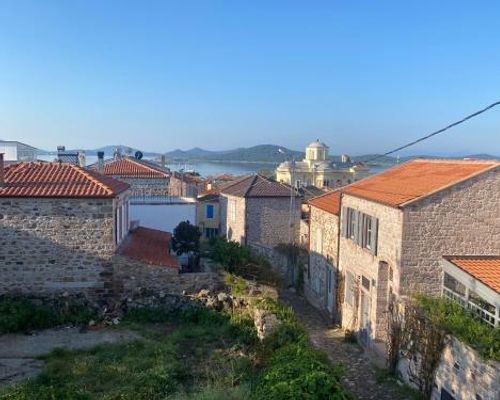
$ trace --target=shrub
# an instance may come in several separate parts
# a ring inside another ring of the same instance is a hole
[[[476,316],[459,305],[447,299],[441,298],[436,298],[420,295],[417,299],[418,304],[430,319],[439,327],[460,339],[475,349],[486,359],[500,360],[500,329],[496,329],[482,322]]]
[[[21,332],[38,329],[44,329],[64,324],[83,324],[98,317],[96,311],[88,307],[68,301],[63,301],[57,302],[51,307],[42,303],[38,304],[36,299],[30,299],[23,297],[12,297],[6,296],[0,298],[0,333],[6,333]]]

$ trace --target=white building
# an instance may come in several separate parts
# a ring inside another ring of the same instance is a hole
[[[20,142],[16,141],[8,141],[0,140],[0,153],[4,153],[4,161],[31,161],[36,160],[37,152],[36,148]]]
[[[361,163],[353,163],[346,154],[342,156],[340,162],[334,162],[328,159],[328,146],[318,140],[308,145],[305,152],[305,158],[301,161],[296,161],[292,160],[281,163],[276,170],[277,181],[289,184],[300,187],[314,186],[320,188],[330,188],[343,186],[366,177],[369,172],[369,168],[365,165]]]

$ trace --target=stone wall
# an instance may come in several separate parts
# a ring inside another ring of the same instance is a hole
[[[309,302],[315,307],[332,317],[336,314],[335,305],[336,271],[338,248],[338,216],[327,212],[311,205],[310,219],[309,260],[308,270],[304,273],[304,293]],[[328,273],[332,273],[332,289],[330,295],[330,307],[328,307]]]
[[[221,233],[226,236],[227,239],[231,241],[235,241],[241,244],[245,244],[246,236],[245,218],[246,212],[246,205],[245,198],[227,195],[220,195],[221,219]],[[229,202],[233,202],[236,208],[236,212],[233,219],[230,211]]]
[[[214,272],[184,273],[180,274],[177,269],[152,265],[131,258],[116,254],[113,258],[113,278],[115,294],[119,297],[132,297],[146,291],[158,293],[163,293],[171,295],[191,294],[196,293],[203,289],[213,290],[221,285],[221,280],[218,274]]]
[[[169,178],[147,178],[149,179],[141,178],[130,178],[119,176],[113,176],[113,177],[130,185],[131,196],[165,196],[169,195]]]
[[[443,351],[440,362],[436,371],[436,375],[431,400],[440,400],[443,388],[457,400],[497,400],[500,392],[500,363],[493,361],[486,361],[479,356],[477,352],[467,345],[453,337],[448,336],[446,345]],[[412,380],[408,372],[409,361],[404,358],[399,361],[398,370],[403,380],[411,385],[415,385]]]
[[[442,271],[440,264],[443,255],[492,254],[500,254],[500,167],[480,175],[465,182],[460,183],[406,207],[404,211],[404,231],[402,255],[402,269],[401,284],[403,292],[422,291],[431,294],[439,294],[441,289]]]
[[[62,291],[88,292],[92,294],[101,295],[109,291],[110,267],[109,261],[115,249],[113,234],[114,219],[113,214],[113,199],[87,199],[1,198],[0,203],[0,293],[16,292],[38,294]]]
[[[388,304],[389,291],[398,293],[399,269],[401,262],[401,253],[403,212],[398,209],[345,194],[344,193],[341,206],[355,209],[374,217],[378,218],[378,234],[377,255],[372,254],[368,249],[362,248],[350,239],[340,236],[339,268],[344,275],[351,273],[356,281],[354,288],[345,288],[346,296],[353,295],[356,301],[351,305],[344,301],[342,312],[342,325],[347,329],[359,329],[361,316],[360,294],[362,290],[369,303],[369,324],[368,328],[370,338],[384,338],[386,327],[381,302]],[[393,279],[387,283],[387,287],[378,287],[386,282],[383,270],[385,268],[384,261],[393,272]],[[369,280],[370,290],[363,289],[361,283],[361,276],[365,276]]]
[[[246,201],[247,244],[255,243],[270,247],[273,247],[281,243],[290,243],[290,199],[287,197],[278,197],[274,198],[268,197],[258,197],[254,198],[250,197]],[[301,209],[300,199],[296,199],[292,217],[293,228],[292,231],[292,240],[297,244],[299,240]]]

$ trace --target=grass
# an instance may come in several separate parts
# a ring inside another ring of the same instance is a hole
[[[21,297],[14,297],[2,296],[0,299],[0,333],[5,333],[24,332],[52,327],[65,324],[84,324],[97,317],[96,312],[86,307],[61,300],[52,307],[38,303],[34,300]]]
[[[274,312],[282,322],[275,332],[262,342],[258,341],[252,318],[246,313],[220,313],[206,309],[199,309],[171,314],[166,314],[157,309],[139,309],[129,312],[122,321],[125,327],[139,329],[144,338],[129,343],[101,346],[89,350],[79,351],[56,350],[44,357],[46,364],[41,374],[35,378],[0,390],[0,400],[49,400],[67,399],[84,400],[88,399],[109,400],[149,399],[198,400],[267,400],[298,399],[321,400],[348,399],[352,398],[340,383],[343,372],[341,368],[332,366],[326,356],[312,347],[304,328],[297,320],[292,310],[271,299],[262,299],[257,302],[258,307]]]
[[[255,332],[251,337],[248,328],[253,322],[245,317],[234,318],[204,310],[174,315],[163,315],[162,323],[149,331],[146,338],[129,343],[101,346],[85,351],[73,351],[57,350],[45,357],[46,365],[41,374],[35,379],[7,388],[0,396],[2,400],[55,399],[149,399],[201,399],[248,398],[248,391],[242,383],[249,381],[253,371],[252,347],[256,342]],[[145,323],[153,313],[149,309],[129,314],[125,320],[129,324]]]
[[[496,329],[482,322],[471,313],[464,309],[459,305],[449,300],[441,298],[435,298],[421,295],[417,297],[418,304],[430,319],[440,327],[477,350],[480,355],[486,359],[490,359],[500,361],[500,329]]]

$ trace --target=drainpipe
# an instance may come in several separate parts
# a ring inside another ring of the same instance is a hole
[[[3,186],[4,186],[5,182],[4,163],[4,153],[0,153],[0,187]]]
[[[98,158],[98,172],[102,174],[104,170],[104,153],[103,151],[99,151],[97,154]]]

